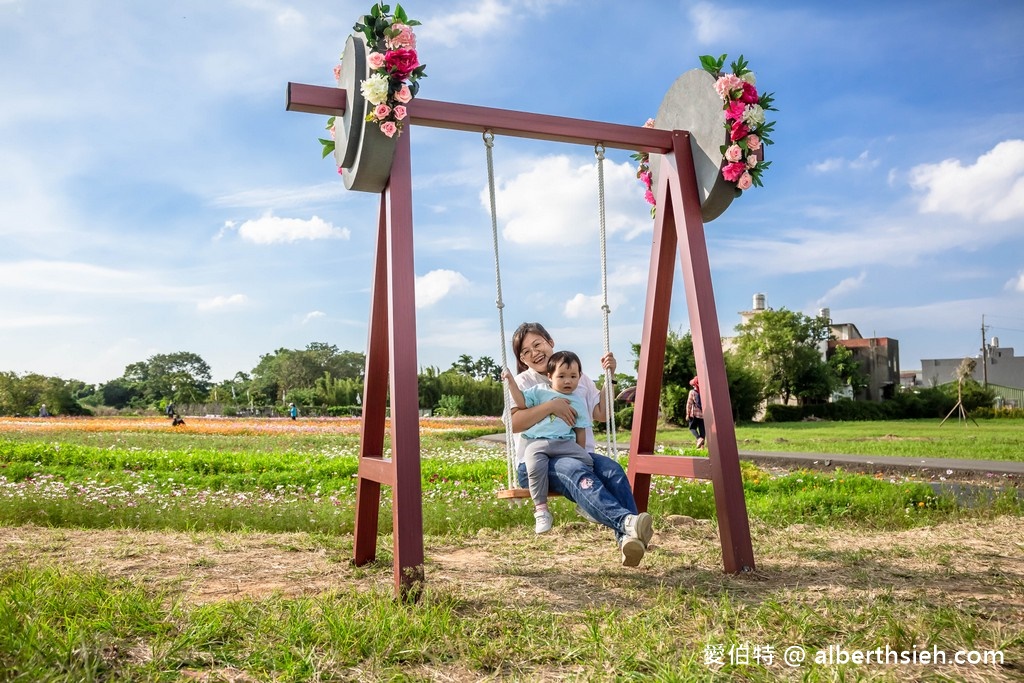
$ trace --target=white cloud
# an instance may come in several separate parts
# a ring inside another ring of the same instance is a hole
[[[238,229],[239,234],[244,240],[259,244],[289,243],[301,240],[336,239],[349,239],[351,234],[348,228],[338,228],[316,216],[307,220],[294,218],[281,218],[268,213],[259,219],[245,221]]]
[[[853,159],[847,159],[839,157],[832,157],[811,165],[809,167],[813,172],[820,173],[827,173],[846,170],[868,170],[878,167],[879,160],[872,158],[868,151],[864,151]]]
[[[316,319],[326,317],[326,313],[318,310],[314,310],[306,314],[302,321],[302,324],[306,324]]]
[[[965,166],[958,159],[948,159],[936,164],[925,164],[914,167],[910,173],[910,186],[924,194],[918,202],[921,213],[949,213],[984,222],[1006,221],[1024,217],[1024,139],[1002,141],[988,152],[979,157],[974,164]]]
[[[600,294],[594,295],[586,295],[578,292],[574,297],[567,301],[563,308],[563,315],[568,319],[600,319],[603,314],[602,308],[603,298]],[[610,316],[626,299],[616,285],[616,290],[609,292],[608,300]]]
[[[727,9],[701,2],[695,5],[689,10],[690,18],[694,25],[695,34],[698,42],[702,44],[710,44],[719,43],[731,37],[737,25],[742,25],[745,12],[731,7]]]
[[[428,41],[435,41],[447,47],[455,47],[465,40],[465,36],[484,36],[495,32],[502,28],[507,28],[506,23],[511,13],[510,7],[497,0],[482,0],[470,5],[470,9],[435,16],[416,29],[417,36]]]
[[[248,297],[243,294],[235,294],[227,296],[218,296],[198,302],[196,307],[200,311],[215,311],[243,307],[248,303]]]
[[[60,327],[70,325],[76,326],[94,322],[90,319],[80,316],[58,315],[39,315],[9,316],[0,317],[0,330],[25,329],[47,327]]]
[[[442,269],[429,272],[423,276],[416,277],[415,281],[416,303],[417,308],[429,307],[440,301],[450,294],[468,288],[469,282],[462,274],[451,270]]]
[[[159,273],[123,270],[86,263],[54,260],[27,260],[0,264],[0,287],[11,290],[22,290],[56,292],[71,294],[111,294],[127,298],[172,300],[186,298],[191,290],[187,287],[166,286],[161,282]]]
[[[845,278],[836,285],[827,291],[816,303],[817,307],[830,306],[833,301],[840,299],[846,294],[861,288],[866,278],[866,272],[862,271],[858,276]]]
[[[1009,290],[1024,293],[1024,271],[1021,271],[1019,274],[1007,282],[1005,288]]]
[[[496,203],[504,238],[513,243],[540,246],[549,244],[553,247],[584,244],[597,236],[599,227],[597,170],[594,162],[581,163],[565,155],[556,155],[529,160],[529,169],[509,179],[496,181]],[[652,224],[638,199],[641,195],[633,166],[628,163],[616,164],[605,161],[605,197],[606,231],[609,235],[620,232],[628,239],[652,230]],[[481,204],[489,210],[489,195],[485,188],[480,195]]]

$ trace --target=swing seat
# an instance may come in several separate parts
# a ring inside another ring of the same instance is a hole
[[[530,499],[530,494],[529,489],[525,488],[500,489],[496,495],[499,499],[519,500],[522,499]],[[560,493],[549,492],[549,497],[561,497]]]

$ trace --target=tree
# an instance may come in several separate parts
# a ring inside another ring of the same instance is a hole
[[[784,404],[794,397],[803,402],[826,400],[838,385],[838,381],[823,357],[821,349],[830,336],[828,320],[822,317],[812,317],[783,308],[778,310],[765,310],[754,315],[746,322],[737,326],[736,352],[740,359],[760,375],[764,397],[779,397]]]
[[[336,346],[314,341],[303,350],[281,349],[262,356],[258,365],[253,369],[250,390],[270,402],[283,401],[290,391],[298,389],[315,389],[319,381],[322,393],[326,396],[328,387],[324,379],[326,373],[332,380],[348,380],[360,385],[365,369],[365,354],[348,351],[340,352]]]
[[[113,400],[120,401],[129,395],[131,403],[156,407],[166,402],[193,403],[204,401],[212,385],[210,367],[200,355],[190,352],[178,352],[169,354],[157,354],[145,360],[127,365],[122,376],[109,392]]]
[[[666,416],[681,424],[685,421],[685,404],[691,379],[697,375],[692,335],[689,331],[684,334],[668,331],[664,365],[662,376],[662,408]],[[724,357],[734,420],[752,420],[762,399],[759,379],[735,354],[726,353]],[[632,350],[636,358],[635,367],[639,367],[640,344],[632,344]]]

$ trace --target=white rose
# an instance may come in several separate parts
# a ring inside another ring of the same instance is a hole
[[[743,74],[740,78],[751,85],[756,85],[756,77],[753,71],[748,71],[747,73]]]
[[[742,117],[744,122],[752,129],[758,127],[764,123],[765,119],[764,111],[761,106],[757,104],[753,104],[746,107]]]
[[[386,100],[389,88],[389,82],[387,78],[380,74],[373,74],[362,82],[360,88],[363,95],[369,102],[375,106],[382,103]]]

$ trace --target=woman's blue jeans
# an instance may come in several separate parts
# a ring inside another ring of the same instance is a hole
[[[622,537],[625,518],[638,512],[630,485],[625,472],[618,462],[604,455],[591,454],[594,462],[593,471],[574,458],[553,458],[549,460],[549,492],[560,494],[578,505],[592,517],[615,531],[617,542]],[[521,486],[528,487],[528,480],[525,463],[520,463],[516,471]]]

